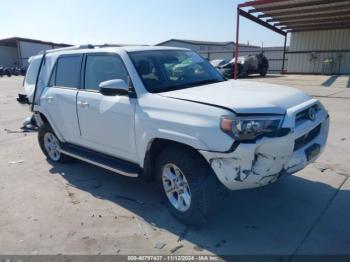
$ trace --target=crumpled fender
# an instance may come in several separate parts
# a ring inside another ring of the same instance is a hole
[[[44,108],[37,105],[34,106],[35,117],[37,118],[39,113],[45,116],[53,130],[58,138],[61,142],[65,142],[65,140],[63,136],[60,132],[58,128],[56,127],[52,118],[48,111],[44,109]],[[42,119],[41,120],[42,122]]]

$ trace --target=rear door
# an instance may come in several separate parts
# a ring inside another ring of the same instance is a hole
[[[65,55],[59,57],[54,68],[49,82],[49,86],[43,93],[40,100],[40,105],[46,109],[55,127],[61,134],[66,141],[73,143],[80,140],[80,132],[76,109],[76,100],[79,87],[80,87],[81,77],[82,55]]]
[[[131,161],[137,160],[136,153],[134,125],[134,116],[136,99],[128,96],[104,96],[99,91],[99,84],[104,81],[115,79],[121,79],[128,83],[129,77],[127,70],[120,56],[116,54],[99,54],[87,54],[85,60],[84,86],[79,91],[77,99],[77,109],[83,145],[94,150],[120,158]]]

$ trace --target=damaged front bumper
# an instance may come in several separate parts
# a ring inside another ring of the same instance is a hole
[[[308,164],[316,159],[323,151],[325,147],[328,135],[329,125],[329,117],[327,112],[322,108],[317,112],[314,119],[306,119],[302,121],[296,121],[298,114],[319,103],[314,99],[305,103],[289,109],[284,120],[283,127],[292,129],[290,133],[282,137],[260,139],[255,143],[241,143],[233,152],[223,153],[204,151],[200,152],[210,164],[219,179],[228,189],[233,190],[252,188],[263,186],[274,182],[282,176],[294,173],[302,169]]]

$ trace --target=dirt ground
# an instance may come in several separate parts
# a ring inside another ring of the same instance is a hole
[[[232,192],[205,228],[198,230],[187,228],[173,219],[159,199],[155,184],[117,175],[105,170],[78,161],[70,165],[49,164],[39,149],[36,133],[17,133],[23,119],[30,115],[28,107],[19,104],[15,99],[18,93],[23,91],[21,85],[23,77],[0,77],[0,254],[193,254],[215,254],[220,256],[230,254],[268,254],[293,256],[299,254],[350,254],[350,153],[350,77],[308,76],[291,76],[269,76],[265,78],[251,77],[242,81],[260,81],[295,86],[319,98],[329,111],[331,118],[331,127],[327,149],[317,161],[302,171],[270,186],[252,190]]]

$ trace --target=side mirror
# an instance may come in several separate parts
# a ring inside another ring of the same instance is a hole
[[[125,95],[129,95],[129,88],[127,84],[124,80],[120,79],[114,79],[106,81],[100,83],[99,85],[100,93],[106,96]]]

